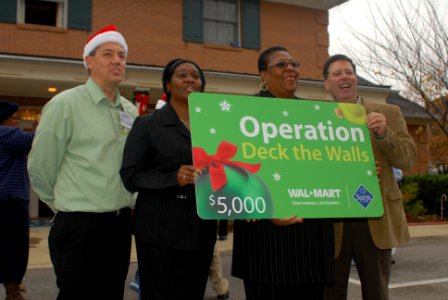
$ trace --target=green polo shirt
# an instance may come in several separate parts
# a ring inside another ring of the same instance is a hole
[[[90,77],[86,84],[63,92],[57,95],[45,105],[28,160],[28,169],[32,187],[43,201],[54,211],[110,212],[133,205],[133,197],[123,186],[119,173],[125,141],[129,130],[123,126],[120,120],[120,111],[127,112],[135,118],[138,114],[137,110],[131,102],[120,96],[118,90],[114,104],[110,103],[100,88]]]

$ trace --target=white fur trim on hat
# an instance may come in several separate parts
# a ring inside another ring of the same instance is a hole
[[[163,93],[161,97],[162,98],[158,100],[155,107],[156,110],[161,109],[164,105],[165,107],[166,101],[166,93]]]
[[[88,69],[86,62],[86,57],[90,55],[95,49],[105,43],[110,42],[116,42],[122,46],[126,56],[128,52],[128,47],[124,38],[123,35],[116,30],[115,26],[109,25],[96,33],[88,40],[84,48],[83,55],[83,59],[85,68]]]
[[[161,99],[159,99],[156,104],[155,109],[157,110],[162,108],[166,103],[166,101]]]

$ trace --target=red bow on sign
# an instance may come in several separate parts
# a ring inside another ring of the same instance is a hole
[[[145,107],[146,107],[149,100],[149,95],[145,94],[141,94],[139,93],[135,95],[135,101],[139,103],[139,115],[142,115],[143,109]]]
[[[193,147],[194,167],[201,169],[208,167],[210,175],[210,179],[213,192],[219,189],[225,185],[227,181],[227,177],[224,168],[224,164],[234,166],[240,167],[252,173],[256,172],[260,169],[261,165],[260,163],[256,164],[249,164],[241,162],[235,162],[228,160],[233,158],[237,151],[237,146],[223,140],[218,147],[217,153],[214,155],[208,155],[202,148],[198,147]]]

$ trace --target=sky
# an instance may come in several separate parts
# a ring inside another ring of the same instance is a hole
[[[348,1],[331,9],[328,29],[330,36],[330,54],[343,51],[342,47],[339,45],[340,41],[349,41],[351,40],[349,27],[353,27],[364,31],[371,27],[369,23],[369,3],[375,5],[388,5],[386,3],[394,0],[348,0]],[[418,0],[408,0],[411,1],[420,1]]]
[[[367,32],[372,29],[370,22],[369,2],[372,7],[380,6],[383,11],[387,12],[390,5],[394,0],[350,0],[330,10],[328,31],[330,35],[330,44],[329,53],[332,54],[341,53],[348,54],[343,45],[349,44],[353,46],[356,45],[356,41],[350,32],[350,28],[354,28],[356,31]],[[445,12],[446,20],[448,20],[448,0],[435,0],[443,12]],[[402,0],[403,2],[412,5],[417,5],[424,0]],[[364,75],[362,69],[360,68],[359,72],[362,77]]]

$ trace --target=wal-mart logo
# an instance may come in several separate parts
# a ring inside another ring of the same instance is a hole
[[[359,204],[365,208],[367,208],[372,201],[374,197],[373,196],[363,185],[360,185],[357,190],[353,196],[353,197]]]

